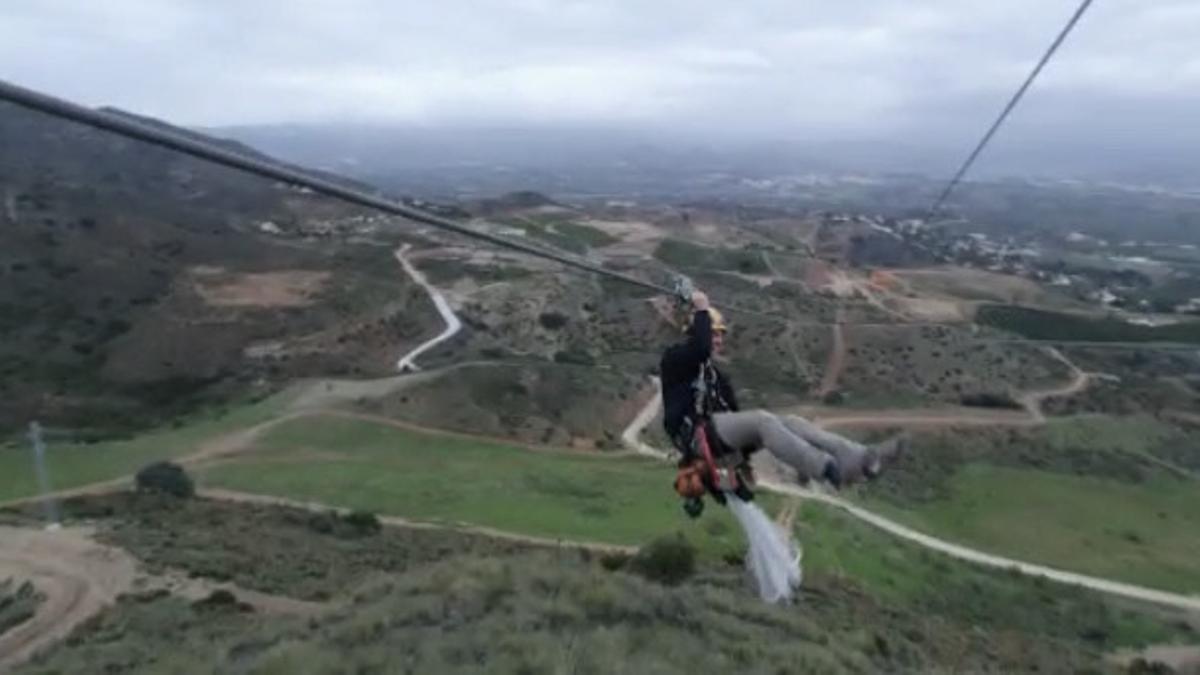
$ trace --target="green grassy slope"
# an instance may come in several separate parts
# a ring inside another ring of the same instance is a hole
[[[1137,485],[1117,481],[971,463],[952,477],[948,497],[902,509],[887,503],[875,504],[879,509],[922,530],[1011,557],[1044,563],[1070,570],[1186,593],[1200,593],[1200,491],[1195,481],[1159,477]]]
[[[468,523],[539,536],[572,538],[634,545],[680,526],[683,516],[671,484],[674,475],[669,465],[644,458],[610,458],[582,453],[527,450],[519,447],[411,431],[363,421],[331,418],[304,418],[277,426],[258,440],[258,452],[244,460],[212,468],[201,476],[205,485],[307,500],[424,520]],[[714,534],[692,528],[715,549],[737,544],[732,527],[726,526]],[[317,461],[279,462],[295,452],[307,448],[335,454]],[[728,519],[721,509],[712,509],[715,518]]]
[[[183,456],[193,451],[203,442],[216,436],[270,419],[286,405],[287,394],[280,394],[255,403],[235,408],[226,413],[196,415],[190,423],[141,435],[129,440],[108,441],[91,444],[49,443],[47,451],[47,467],[52,489],[61,490],[112,479],[133,473],[149,462]],[[0,448],[0,503],[38,495],[38,484],[29,443],[23,442]]]

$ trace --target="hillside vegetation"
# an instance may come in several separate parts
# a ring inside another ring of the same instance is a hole
[[[384,374],[398,345],[419,339],[437,318],[425,297],[401,275],[387,248],[302,241],[301,234],[362,216],[360,211],[258,178],[4,104],[0,106],[0,139],[5,161],[0,164],[0,434],[7,434],[36,418],[47,425],[71,427],[82,436],[101,437],[143,429],[252,391],[265,392],[294,377],[321,374]]]
[[[983,305],[979,309],[975,319],[981,324],[1013,332],[1028,338],[1038,340],[1090,341],[1103,342],[1182,342],[1200,344],[1200,321],[1186,321],[1174,324],[1151,326],[1133,324],[1114,318],[1095,318],[1023,307],[995,305]]]
[[[248,612],[233,602],[188,602],[165,593],[131,594],[19,672],[39,673],[122,668],[136,671],[363,672],[487,672],[491,673],[618,672],[863,672],[1099,669],[1106,649],[1193,637],[1186,628],[1134,609],[1116,607],[1087,592],[977,568],[922,552],[816,504],[803,507],[798,530],[807,548],[805,585],[796,606],[767,606],[754,599],[736,560],[703,559],[693,576],[673,586],[647,580],[619,556],[592,554],[566,548],[546,549],[452,532],[388,528],[368,534],[325,528],[326,515],[289,508],[126,494],[73,500],[65,505],[68,515],[96,521],[105,540],[126,547],[155,571],[174,569],[210,579],[230,579],[245,588],[330,602],[327,610],[307,619]]]
[[[0,637],[9,630],[18,626],[33,617],[39,606],[44,600],[44,596],[29,582],[16,583],[11,579],[0,580]]]

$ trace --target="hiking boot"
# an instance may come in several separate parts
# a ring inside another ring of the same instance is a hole
[[[874,480],[881,472],[884,465],[892,462],[908,451],[911,438],[905,432],[878,444],[868,447],[867,455],[864,459],[863,473],[867,480]]]
[[[842,472],[836,460],[830,459],[827,463],[821,477],[836,489],[840,491],[843,481]]]

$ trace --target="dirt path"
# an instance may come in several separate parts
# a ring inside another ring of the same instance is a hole
[[[1068,367],[1072,374],[1071,380],[1063,385],[1046,389],[1029,391],[1018,397],[1018,400],[1038,423],[1045,423],[1045,417],[1041,406],[1046,399],[1071,396],[1085,389],[1090,383],[1090,375],[1079,368],[1054,347],[1045,347],[1043,351],[1052,358],[1056,359]]]
[[[419,285],[424,289],[434,303],[439,313],[446,324],[446,328],[438,335],[423,343],[398,359],[396,368],[401,372],[415,371],[419,369],[415,363],[417,357],[452,337],[462,329],[462,322],[453,310],[442,293],[428,282],[425,276],[411,264],[404,255],[411,246],[407,244],[395,252],[395,257],[408,275]]]
[[[1027,575],[1043,577],[1054,581],[1079,586],[1104,593],[1200,613],[1200,596],[1189,596],[1076,573],[990,554],[924,534],[855,505],[830,494],[773,481],[760,481],[760,485],[775,492],[817,501],[836,507],[881,530],[924,547],[962,560],[1005,570],[1014,570]]]
[[[387,515],[378,515],[379,522],[387,526],[412,529],[448,530],[547,547],[562,547],[588,550],[601,553],[635,553],[637,548],[601,542],[561,539],[528,535],[462,522],[428,522]],[[214,488],[201,490],[197,493],[204,498],[233,502],[284,506],[318,512],[346,512],[344,508],[314,502]]]
[[[124,551],[94,543],[86,530],[72,528],[53,531],[0,527],[0,576],[30,581],[46,598],[32,618],[0,636],[0,672],[4,672],[27,660],[40,650],[64,638],[81,623],[100,611],[133,586],[137,567],[136,561]]]
[[[622,432],[621,439],[626,448],[633,452],[658,458],[661,454],[651,446],[641,441],[640,436],[643,431],[658,414],[662,406],[662,396],[659,378],[651,376],[650,379],[653,385],[653,394],[632,421]]]
[[[1056,349],[1048,346],[1044,352],[1065,364],[1072,371],[1071,379],[1062,385],[1026,392],[1015,397],[1023,410],[986,409],[959,407],[931,410],[927,409],[899,410],[890,409],[849,411],[843,408],[829,408],[809,406],[795,409],[793,413],[810,418],[825,428],[880,428],[895,427],[914,428],[1006,426],[1011,427],[1031,427],[1047,423],[1042,407],[1047,399],[1073,395],[1085,389],[1091,382],[1091,376],[1079,368]]]
[[[627,457],[635,453],[631,451],[599,451],[533,444],[505,438],[471,434],[427,427],[391,418],[345,410],[331,409],[297,410],[277,418],[202,442],[192,453],[171,460],[186,467],[197,468],[236,461],[242,453],[253,448],[254,443],[261,434],[280,424],[308,417],[337,417],[373,423],[413,432],[460,440],[502,445],[550,454],[596,457]],[[34,503],[46,498],[60,500],[83,496],[106,494],[132,488],[132,474],[90,484],[57,490],[45,495],[33,495],[0,502],[0,509],[15,508]],[[326,457],[321,461],[331,461],[333,457]]]
[[[417,372],[411,372],[390,377],[366,380],[336,379],[324,379],[312,381],[298,386],[299,391],[288,406],[293,410],[304,410],[323,409],[355,402],[361,399],[375,399],[394,394],[414,386],[435,381],[460,369],[476,367],[500,367],[504,362],[493,360],[468,360]]]
[[[846,347],[843,326],[845,316],[843,308],[839,305],[836,310],[834,322],[831,327],[832,339],[831,349],[824,374],[816,395],[821,399],[837,390],[844,367],[846,352]]]
[[[1141,650],[1122,650],[1111,655],[1109,660],[1122,668],[1129,668],[1136,659],[1142,659],[1149,663],[1161,663],[1167,665],[1174,673],[1200,675],[1200,646],[1188,645],[1154,645]]]
[[[191,454],[172,460],[184,466],[195,466],[225,460],[251,446],[256,438],[262,433],[277,425],[313,413],[300,411],[296,412],[202,442],[196,448]],[[133,475],[124,475],[112,479],[54,491],[44,495],[36,495],[0,502],[0,509],[13,508],[48,499],[60,500],[83,496],[104,494],[132,488]]]
[[[950,427],[993,427],[997,426],[1020,427],[1036,426],[1043,423],[1022,411],[1004,410],[985,410],[969,408],[949,408],[941,410],[869,410],[855,411],[804,408],[793,411],[801,416],[808,417],[825,429],[868,428],[883,428],[900,427],[908,429]]]
[[[330,409],[307,411],[302,416],[324,416],[337,417],[373,423],[413,432],[453,439],[509,446],[542,453],[577,456],[604,457],[616,457],[627,456],[633,453],[589,450],[529,443],[507,438],[432,428],[392,418],[346,410]]]

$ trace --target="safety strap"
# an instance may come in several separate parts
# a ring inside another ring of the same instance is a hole
[[[697,419],[706,420],[710,418],[714,410],[721,411],[728,410],[729,406],[722,396],[720,390],[717,386],[717,371],[710,361],[706,361],[700,366],[700,371],[693,383],[693,408]]]

